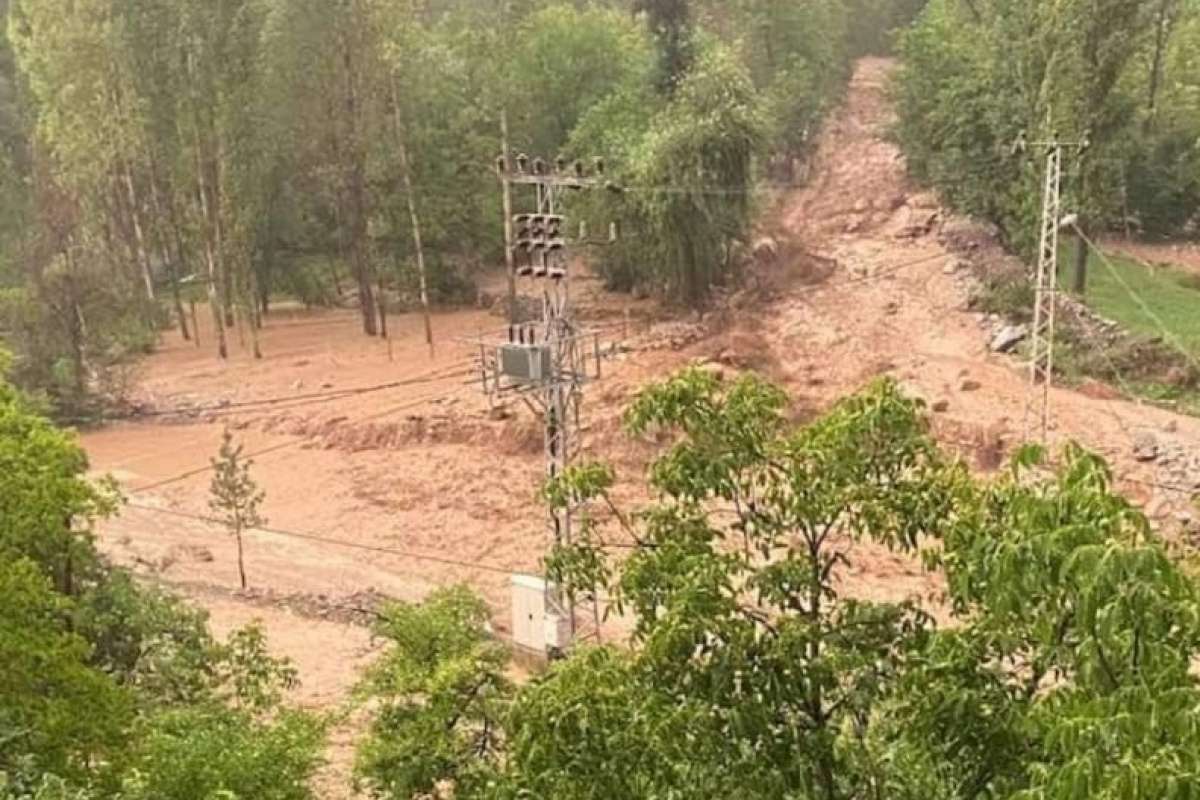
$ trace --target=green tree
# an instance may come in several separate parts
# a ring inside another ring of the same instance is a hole
[[[266,521],[258,511],[266,494],[259,488],[250,475],[250,468],[254,462],[243,458],[243,444],[234,444],[231,432],[227,428],[223,434],[218,456],[210,460],[214,472],[210,487],[210,508],[227,530],[236,539],[238,570],[241,588],[247,588],[243,549],[243,535],[245,531],[265,525]]]
[[[502,744],[502,717],[511,689],[504,673],[508,652],[491,640],[485,628],[488,607],[468,590],[462,587],[435,592],[422,606],[396,605],[385,610],[376,624],[376,634],[391,642],[391,649],[371,667],[359,691],[378,704],[368,737],[359,747],[355,775],[374,797],[402,799],[435,793],[441,782],[453,781],[463,795],[484,790],[494,774],[496,755]]]
[[[689,371],[643,391],[625,417],[633,433],[670,433],[676,443],[650,465],[650,504],[630,513],[609,496],[615,475],[600,464],[574,468],[544,488],[548,503],[579,509],[576,541],[548,558],[548,572],[565,591],[588,595],[600,588],[633,625],[629,647],[580,647],[486,716],[453,735],[444,715],[476,699],[464,688],[487,684],[498,666],[456,657],[484,641],[482,616],[447,612],[470,602],[438,598],[425,610],[409,609],[396,652],[431,654],[384,673],[404,676],[405,724],[388,728],[395,695],[367,684],[368,695],[387,703],[361,753],[389,753],[396,761],[397,797],[441,784],[461,797],[742,797],[1059,800],[1078,797],[1135,798],[1189,797],[1200,765],[1200,731],[1192,715],[1200,693],[1191,665],[1200,649],[1200,593],[1136,509],[1113,490],[1104,461],[1071,445],[1052,469],[1037,448],[1024,448],[1000,477],[979,481],[937,452],[920,407],[887,381],[875,384],[808,425],[791,427],[784,394],[750,376],[727,385],[706,371]],[[868,542],[916,557],[945,578],[947,625],[937,625],[916,602],[866,602],[847,590],[845,581]],[[501,719],[500,751],[474,750],[466,743]]]
[[[0,559],[0,767],[0,773],[44,772],[79,781],[87,779],[92,763],[106,764],[122,752],[131,710],[129,696],[107,675],[89,666],[89,644],[69,628],[71,601],[55,592],[37,564],[27,558]]]

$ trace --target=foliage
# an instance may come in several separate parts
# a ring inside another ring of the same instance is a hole
[[[727,385],[708,372],[692,370],[643,391],[625,417],[635,435],[670,432],[675,443],[650,466],[650,505],[629,514],[610,497],[615,475],[601,464],[572,469],[545,487],[547,502],[579,506],[582,544],[554,554],[547,565],[560,585],[587,593],[600,587],[633,626],[629,648],[581,646],[489,713],[485,731],[500,719],[494,753],[415,746],[417,726],[387,730],[395,690],[367,684],[368,697],[384,702],[362,753],[408,753],[402,774],[422,776],[384,797],[441,787],[463,798],[569,797],[947,798],[951,800],[1188,797],[1200,768],[1200,735],[1192,715],[1200,693],[1191,665],[1200,649],[1200,594],[1131,502],[1112,492],[1110,471],[1100,458],[1071,445],[1052,468],[1039,448],[1024,448],[1000,476],[982,481],[940,456],[918,405],[889,382],[876,383],[807,426],[792,428],[782,392],[749,376]],[[402,658],[403,693],[422,686],[405,709],[417,720],[435,706],[426,687],[453,662],[457,696],[499,668],[454,657],[484,641],[481,607],[438,596],[425,611],[409,607],[391,659]],[[865,601],[845,580],[872,546],[916,558],[944,577],[946,625],[938,625],[916,601]],[[431,721],[428,740],[445,741],[443,729]]]
[[[243,535],[246,530],[263,526],[267,523],[258,510],[266,496],[250,476],[250,469],[254,462],[243,457],[244,444],[234,444],[231,432],[225,428],[217,457],[211,460],[213,472],[210,488],[210,508],[217,518],[236,539],[240,582],[243,589],[247,586],[243,553]]]
[[[508,653],[490,640],[485,628],[488,608],[468,590],[462,587],[437,591],[421,606],[396,604],[384,610],[376,626],[376,634],[391,642],[391,648],[369,671],[360,690],[377,704],[370,732],[359,748],[356,775],[374,797],[401,799],[433,794],[442,781],[455,781],[464,797],[485,784],[500,741],[500,713],[511,690],[503,672]]]
[[[225,643],[213,641],[204,616],[163,591],[141,588],[128,574],[103,562],[89,533],[96,518],[116,511],[115,494],[84,479],[86,460],[74,439],[37,415],[30,404],[0,380],[0,606],[0,796],[8,800],[80,800],[84,798],[239,797],[305,798],[325,727],[322,720],[283,705],[283,692],[295,685],[295,668],[269,656],[262,631],[254,626],[233,632]]]
[[[1017,247],[1031,250],[1040,195],[1041,150],[1015,155],[1011,147],[1023,130],[1035,141],[1057,134],[1069,141],[1089,137],[1093,148],[1068,164],[1068,206],[1080,213],[1085,225],[1140,229],[1175,236],[1188,233],[1200,208],[1196,187],[1200,121],[1194,64],[1200,7],[1171,0],[1076,0],[1051,6],[1025,0],[993,4],[934,0],[900,42],[904,63],[895,89],[900,117],[897,133],[916,176],[933,184],[954,207],[999,223]]]
[[[20,767],[76,779],[85,775],[89,762],[106,762],[120,751],[130,715],[129,696],[106,674],[89,667],[90,646],[68,626],[70,601],[55,592],[37,564],[28,559],[5,557],[0,563],[0,740],[0,774]],[[16,760],[23,754],[31,759],[24,765]]]
[[[679,84],[670,103],[647,123],[647,132],[630,154],[630,178],[638,189],[610,204],[610,213],[622,220],[622,241],[608,254],[610,275],[635,275],[637,282],[660,288],[665,294],[693,307],[702,307],[712,286],[732,278],[729,254],[733,242],[746,237],[752,210],[753,163],[764,141],[764,122],[752,84],[743,68],[726,48],[713,43],[699,55],[693,68]]]

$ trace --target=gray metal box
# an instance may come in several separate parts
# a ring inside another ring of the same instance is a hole
[[[550,380],[552,369],[550,349],[543,345],[507,344],[500,347],[498,361],[501,375],[515,382],[529,384]]]

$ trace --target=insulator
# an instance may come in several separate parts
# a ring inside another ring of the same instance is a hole
[[[503,174],[507,173],[508,167],[507,158],[502,154],[496,158],[496,165],[498,173]]]
[[[546,246],[547,251],[551,253],[557,253],[565,250],[566,244],[564,239],[556,238],[549,241]]]
[[[605,172],[605,160],[601,157],[594,158],[594,171],[597,176],[603,176]]]
[[[558,173],[565,173],[567,166],[567,159],[561,155],[556,158],[555,163],[555,168]]]
[[[517,156],[517,163],[518,171],[523,174],[527,172],[529,160],[528,155],[522,153]]]
[[[519,225],[522,225],[527,223],[531,220],[534,215],[526,213],[521,213],[523,214],[518,214],[513,217],[514,221]]]
[[[567,275],[567,271],[565,267],[559,264],[551,266],[548,270],[548,277],[554,280],[559,280],[564,279]]]
[[[585,177],[586,173],[584,165],[581,160],[575,160],[573,163],[573,167],[576,177],[581,179]]]
[[[619,224],[615,221],[612,222],[610,222],[609,231],[609,241],[614,243],[620,240]]]
[[[535,175],[545,175],[547,167],[545,161],[539,157],[533,161],[533,171]]]

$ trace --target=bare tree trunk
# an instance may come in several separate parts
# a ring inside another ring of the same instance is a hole
[[[346,82],[345,107],[346,123],[349,127],[347,147],[351,220],[350,225],[350,243],[352,263],[359,292],[359,303],[363,321],[363,330],[369,337],[377,334],[376,310],[370,277],[369,260],[365,249],[367,204],[365,194],[364,158],[362,147],[355,69],[349,32],[343,42],[342,56]]]
[[[221,359],[228,359],[228,349],[225,332],[225,320],[218,291],[218,264],[214,244],[214,227],[213,210],[206,179],[206,161],[200,127],[198,102],[194,95],[194,87],[189,86],[193,107],[192,109],[195,145],[195,162],[202,219],[205,256],[208,277],[207,284],[207,293],[211,311],[213,315],[219,355]],[[190,52],[186,58],[187,72],[190,80],[194,80],[194,63]]]
[[[392,79],[392,92],[395,133],[411,224],[418,274],[420,300],[423,312],[425,336],[432,357],[434,353],[434,343],[428,295],[427,277],[420,222],[411,176],[411,170],[399,107],[399,96],[394,73]]]
[[[1157,108],[1157,99],[1162,80],[1163,65],[1173,23],[1173,11],[1177,0],[1160,0],[1155,28],[1155,43],[1151,63],[1147,97],[1147,107],[1146,130],[1153,129]]]
[[[247,270],[247,284],[245,292],[245,307],[247,312],[253,357],[259,361],[263,358],[260,346],[259,333],[261,322],[257,312],[257,279],[254,269],[248,265]]]
[[[237,548],[237,557],[240,585],[243,591],[247,589],[247,580],[244,565],[244,557],[242,536],[242,532],[239,522],[239,526],[235,533]]]
[[[1086,292],[1088,263],[1089,259],[1090,249],[1087,242],[1082,235],[1077,235],[1077,244],[1074,256],[1072,291],[1081,296]]]
[[[129,205],[130,218],[134,234],[138,261],[148,300],[152,302],[156,299],[154,289],[152,272],[141,219],[140,208],[130,166],[127,160],[123,160],[123,179]]]
[[[501,176],[502,186],[502,202],[504,218],[505,258],[508,298],[509,324],[517,324],[516,278],[513,251],[512,207],[511,184],[506,174]],[[506,171],[510,168],[512,156],[510,152],[507,107],[501,109],[500,121],[503,162]]]
[[[158,227],[160,245],[164,260],[167,264],[172,290],[172,302],[178,318],[181,334],[185,341],[190,340],[187,318],[181,297],[179,268],[183,260],[182,240],[174,221],[173,207],[170,215],[164,214],[163,205],[161,201],[156,162],[152,156],[150,160],[151,178],[151,200],[155,215],[159,222]],[[163,231],[168,222],[175,231],[176,252],[172,253],[171,248],[172,237]]]

